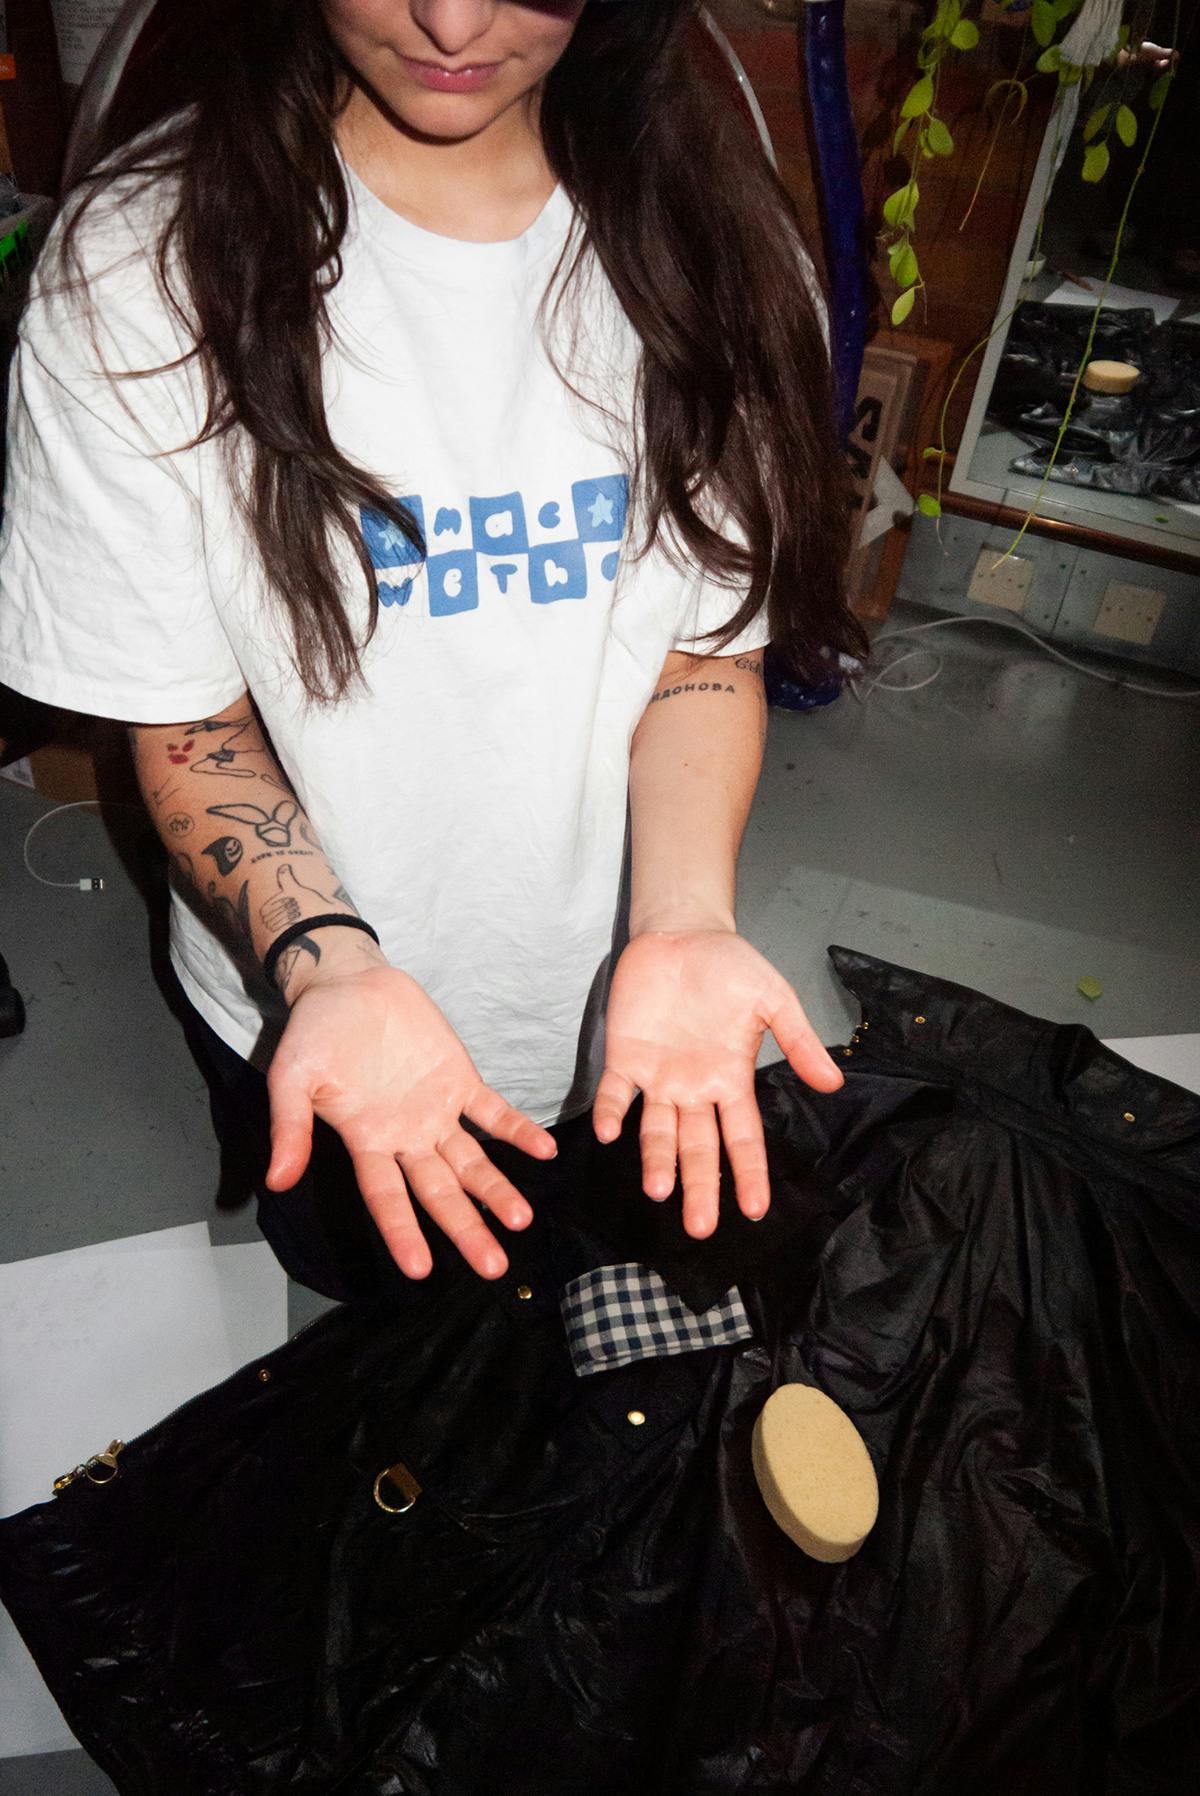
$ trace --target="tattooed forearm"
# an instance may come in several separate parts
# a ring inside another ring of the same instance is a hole
[[[232,719],[206,720],[190,726],[181,741],[168,743],[173,765],[190,762],[189,771],[194,773],[217,774],[244,780],[259,778],[267,771],[271,757],[252,712]],[[220,735],[221,741],[194,760],[189,759],[196,746],[195,738],[201,734]]]
[[[277,892],[261,906],[259,914],[262,921],[274,934],[299,921],[302,916],[328,912],[340,906],[355,914],[352,902],[340,884],[332,897],[319,889],[299,880],[290,861],[278,867],[276,879]]]
[[[221,804],[207,807],[207,814],[251,826],[258,839],[271,847],[286,848],[291,847],[293,826],[299,816],[299,804],[292,798],[278,804],[269,812],[254,804]]]
[[[183,726],[133,726],[131,736],[139,780],[148,808],[179,875],[209,910],[215,923],[250,943],[260,962],[282,930],[324,915],[358,915],[353,901],[323,853],[316,832],[284,778],[254,713],[244,704],[229,714]],[[290,968],[295,994],[304,988],[317,964],[327,973],[315,936],[305,935],[280,962]],[[329,941],[325,961],[339,970],[382,958],[373,942],[358,934],[358,946]],[[217,773],[226,773],[242,782],[235,797],[209,804]],[[358,933],[338,929],[339,938]]]
[[[223,876],[228,876],[238,866],[243,856],[243,845],[235,836],[225,836],[215,840],[202,851],[212,857],[215,862],[219,873]]]
[[[321,957],[320,947],[309,935],[303,935],[279,957],[276,969],[276,981],[282,991],[286,991],[293,975],[303,955],[309,955],[314,964],[319,964]]]

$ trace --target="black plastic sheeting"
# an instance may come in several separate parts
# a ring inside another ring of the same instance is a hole
[[[1200,499],[1200,321],[1169,321],[1158,326],[1151,308],[1101,308],[1090,353],[1087,349],[1094,309],[1026,301],[1016,308],[989,401],[988,416],[1027,440],[1032,451],[1013,460],[1012,470],[1040,477],[1045,471],[1083,358],[1123,361],[1139,368],[1140,378],[1129,395],[1098,395],[1080,387],[1051,478],[1063,483],[1128,494],[1156,496],[1192,503]]]
[[[84,1482],[0,1525],[0,1590],[78,1736],[123,1792],[242,1796],[282,1790],[369,1796],[713,1796],[726,1792],[955,1796],[1174,1796],[1196,1787],[1200,1739],[1200,1099],[1126,1064],[1083,1029],[1040,1022],[963,988],[836,949],[837,970],[865,1007],[839,1094],[814,1095],[781,1065],[759,1075],[775,1202],[759,1226],[727,1215],[711,1242],[688,1242],[676,1211],[640,1198],[635,1140],[601,1150],[583,1120],[561,1130],[562,1192],[510,1246],[512,1272],[496,1287],[442,1260],[432,1280],[387,1303],[335,1310],[269,1358],[191,1403],[124,1451],[119,1479],[100,1489]],[[856,1419],[880,1475],[880,1521],[857,1558],[835,1568],[808,1561],[768,1519],[751,1476],[750,1428],[771,1389],[789,1379],[815,1381]],[[556,1306],[562,1272],[607,1252],[649,1259],[697,1308],[737,1278],[757,1333],[753,1342],[576,1378]],[[375,1474],[399,1458],[424,1487],[410,1514],[386,1516],[371,1499]]]
[[[11,983],[6,962],[0,954],[0,1039],[20,1034],[25,1026],[25,1008],[20,994]]]

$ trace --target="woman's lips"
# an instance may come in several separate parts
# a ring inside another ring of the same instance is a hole
[[[476,91],[487,85],[501,65],[497,63],[483,63],[461,66],[453,71],[440,64],[419,61],[402,56],[406,68],[413,77],[424,85],[436,91],[460,93]]]

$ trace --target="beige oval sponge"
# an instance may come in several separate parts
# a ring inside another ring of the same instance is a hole
[[[778,1387],[768,1399],[755,1424],[752,1439],[753,1470],[761,1493],[774,1522],[809,1556],[826,1563],[842,1563],[858,1551],[878,1516],[878,1485],[868,1450],[850,1418],[826,1394],[811,1386],[791,1383]]]
[[[1083,374],[1083,386],[1092,391],[1108,394],[1124,394],[1130,392],[1140,378],[1140,371],[1135,365],[1123,362],[1099,359],[1089,362]]]

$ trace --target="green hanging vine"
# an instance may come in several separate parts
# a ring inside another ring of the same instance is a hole
[[[924,285],[913,238],[920,198],[918,172],[922,161],[954,154],[953,136],[937,110],[939,75],[948,55],[973,51],[982,40],[978,24],[966,15],[963,0],[937,0],[933,18],[922,32],[917,53],[918,77],[903,99],[892,148],[895,155],[910,144],[908,179],[884,200],[882,241],[888,253],[889,272],[898,290],[889,314],[894,328],[905,324]],[[1026,27],[1038,51],[1031,73],[1055,77],[1060,90],[1082,83],[1085,92],[1103,66],[1133,66],[1127,51],[1131,39],[1140,44],[1142,21],[1148,24],[1151,10],[1146,0],[1135,0],[1112,52],[1096,65],[1074,64],[1064,57],[1061,44],[1084,0],[1033,0]],[[1152,84],[1146,101],[1152,118],[1118,223],[1112,256],[1094,311],[1089,336],[1041,484],[1009,553],[1019,543],[1042,497],[1066,435],[1107,292],[1117,269],[1130,207],[1174,77],[1173,61]],[[1081,179],[1092,184],[1104,179],[1113,163],[1114,140],[1125,150],[1135,149],[1141,136],[1137,115],[1123,96],[1096,106],[1084,122]],[[923,515],[937,518],[941,513],[944,469],[949,454],[944,436],[949,406],[967,370],[997,332],[1009,324],[1011,312],[992,326],[960,363],[940,409],[938,442],[923,449],[923,460],[936,463],[936,489],[918,494],[917,507]],[[1012,100],[1016,99],[1018,118],[1028,100],[1027,78],[1018,72],[992,85],[987,98],[1003,97],[986,158],[962,223],[970,216]],[[1039,211],[1034,260],[1040,246],[1053,171]],[[1174,40],[1179,41],[1181,0],[1174,0]],[[996,0],[1000,11],[1010,10],[1014,0]],[[1056,143],[1052,171],[1061,145]]]

